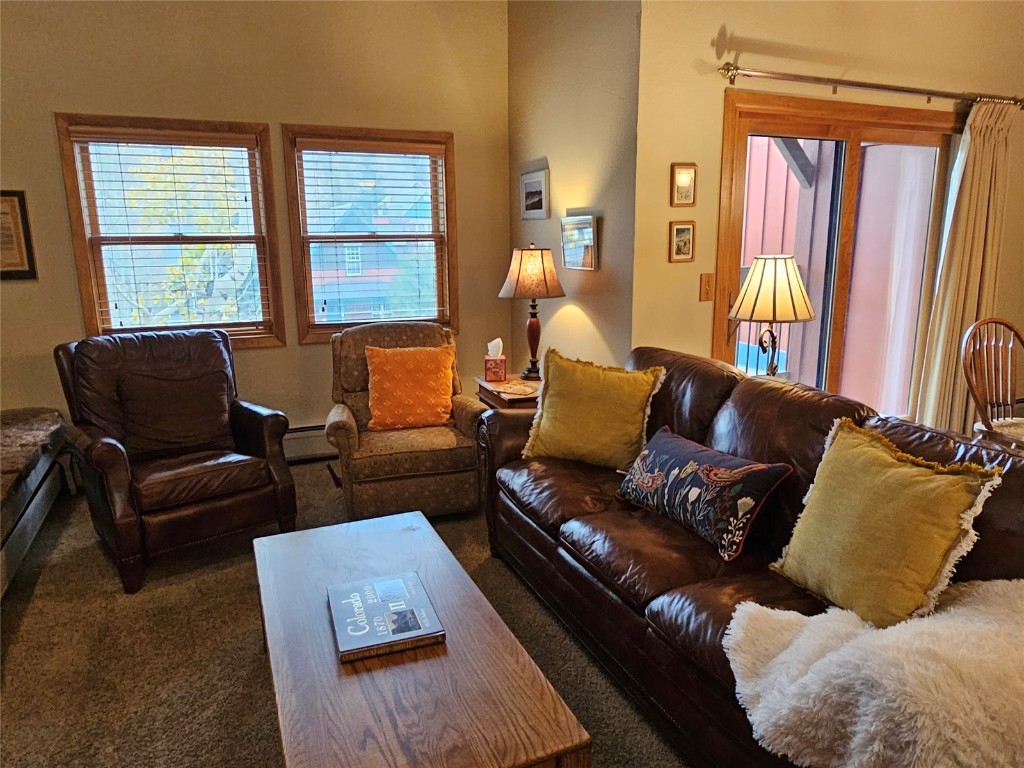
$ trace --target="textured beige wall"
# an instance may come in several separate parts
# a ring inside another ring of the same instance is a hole
[[[288,345],[280,348],[238,351],[235,358],[242,397],[286,411],[293,426],[323,423],[330,406],[330,345],[298,345],[286,214],[280,124],[284,122],[454,131],[456,163],[461,331],[458,340],[464,383],[481,370],[485,341],[508,332],[510,308],[496,296],[508,259],[507,16],[505,3],[134,2],[123,3],[4,2],[0,8],[0,170],[3,187],[26,190],[39,281],[3,282],[0,292],[0,394],[4,408],[31,404],[64,405],[51,355],[53,345],[84,335],[53,116],[56,111],[266,122],[270,123]]]
[[[1024,2],[897,2],[659,2],[644,0],[641,37],[632,343],[657,345],[702,354],[710,353],[712,304],[698,302],[699,274],[714,271],[718,222],[724,80],[715,71],[724,60],[755,68],[958,91],[972,91],[1024,96]],[[999,312],[1024,323],[1024,113],[1019,114],[1012,138],[1013,157],[999,285]],[[925,99],[843,89],[834,97],[826,87],[739,79],[736,86],[751,90],[927,108]],[[670,208],[665,191],[671,162],[692,161],[699,165],[697,201],[695,208]],[[668,221],[696,220],[696,260],[692,264],[667,263]],[[715,49],[720,33],[732,39],[723,52]],[[948,109],[950,101],[934,104]]]
[[[550,345],[573,357],[620,365],[630,349],[633,264],[634,175],[639,44],[639,2],[513,2],[509,4],[509,112],[511,237],[514,246],[527,246],[530,242],[552,249],[566,298],[539,301],[542,326],[541,352]],[[560,218],[569,212],[599,214],[599,270],[593,271],[566,270],[561,265]],[[547,166],[550,170],[550,219],[520,220],[519,174]],[[510,372],[521,371],[529,358],[525,335],[528,301],[516,301],[512,319]],[[496,294],[500,280],[490,289]]]

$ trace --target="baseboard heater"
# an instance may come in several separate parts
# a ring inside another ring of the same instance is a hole
[[[310,425],[290,428],[283,439],[283,444],[286,460],[292,462],[324,458],[337,457],[337,450],[326,440],[325,425]]]

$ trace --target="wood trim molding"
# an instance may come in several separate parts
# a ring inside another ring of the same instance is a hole
[[[729,331],[728,313],[739,286],[739,256],[742,249],[748,136],[752,134],[808,137],[847,142],[847,148],[840,227],[840,252],[837,259],[834,311],[830,338],[833,343],[827,373],[827,388],[835,392],[841,377],[841,344],[845,330],[852,254],[852,242],[859,175],[859,143],[860,139],[941,147],[949,145],[949,136],[963,131],[967,114],[950,111],[894,107],[726,89],[724,99],[719,220],[712,334],[712,357],[730,362],[734,359],[735,342]]]

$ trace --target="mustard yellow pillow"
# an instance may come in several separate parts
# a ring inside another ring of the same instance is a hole
[[[882,628],[931,611],[939,594],[948,584],[957,561],[970,550],[978,537],[971,524],[988,496],[1000,482],[999,472],[971,464],[940,465],[901,453],[890,441],[845,419],[838,420],[827,440],[825,451],[789,544],[773,568],[798,585]]]
[[[369,406],[371,418],[367,427],[371,430],[382,430],[443,425],[450,422],[452,407],[454,346],[383,348],[367,346],[365,350],[369,374]]]
[[[651,399],[660,387],[665,375],[665,368],[658,366],[639,371],[627,371],[621,368],[599,366],[589,362],[567,359],[550,347],[544,355],[538,409],[523,454],[523,458],[546,457],[571,459],[615,469],[627,469],[643,448]]]

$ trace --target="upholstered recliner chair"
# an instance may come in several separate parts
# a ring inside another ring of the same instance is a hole
[[[153,555],[232,533],[277,523],[281,531],[294,530],[296,513],[295,488],[283,454],[282,439],[289,425],[283,413],[237,400],[230,337],[221,330],[193,330],[95,336],[55,347],[54,354],[71,418],[69,441],[83,480],[94,527],[117,567],[125,592],[133,593],[143,586],[145,561]]]
[[[437,324],[425,322],[385,322],[352,327],[332,336],[334,407],[327,418],[327,440],[338,449],[340,471],[335,478],[342,491],[343,513],[347,519],[365,518],[418,509],[428,516],[479,510],[485,485],[480,451],[475,439],[477,419],[487,406],[462,393],[456,361],[452,362],[452,406],[450,424],[374,431],[368,428],[371,417],[369,398],[370,377],[366,348],[454,347],[452,331]]]

